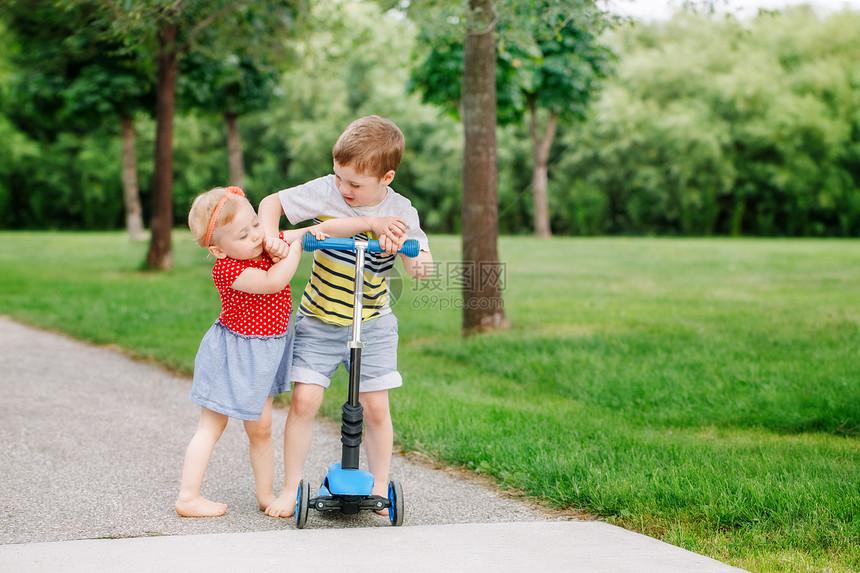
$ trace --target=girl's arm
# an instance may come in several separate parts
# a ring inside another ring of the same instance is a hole
[[[279,232],[280,217],[284,214],[283,207],[281,203],[277,192],[266,196],[261,202],[257,210],[258,220],[263,228],[266,237],[277,237]]]
[[[236,290],[253,294],[271,294],[278,293],[286,287],[294,275],[298,267],[302,251],[301,243],[297,241],[289,245],[289,253],[266,271],[256,268],[247,268],[236,278],[230,287]],[[272,241],[281,240],[271,237],[266,239],[267,245]]]

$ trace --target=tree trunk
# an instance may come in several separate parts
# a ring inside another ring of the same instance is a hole
[[[132,117],[124,115],[121,120],[122,130],[122,176],[126,226],[130,241],[141,241],[145,238],[137,175],[137,170],[134,121]]]
[[[556,132],[557,118],[555,114],[550,111],[544,135],[539,134],[538,115],[534,101],[530,101],[529,106],[531,121],[531,131],[533,143],[533,152],[534,158],[532,187],[534,206],[534,229],[536,237],[546,239],[551,237],[548,194],[548,164],[550,151]]]
[[[155,158],[154,169],[153,210],[151,226],[151,241],[146,263],[150,269],[166,270],[172,267],[171,235],[173,220],[173,180],[172,176],[173,150],[173,119],[175,108],[175,96],[178,66],[178,57],[176,46],[177,25],[172,23],[162,25],[158,35],[158,72],[156,116]]]
[[[498,209],[496,143],[496,102],[495,79],[496,56],[495,41],[495,12],[492,0],[469,0],[470,24],[464,43],[464,75],[462,99],[462,114],[465,136],[463,171],[462,231],[463,237],[463,268],[461,274],[464,301],[463,318],[463,331],[464,335],[508,327],[501,292],[504,285],[504,266],[498,260],[497,240],[498,236]]]
[[[227,138],[230,184],[244,189],[244,170],[242,149],[241,136],[238,124],[238,114],[233,112],[226,112],[224,115],[227,127]]]

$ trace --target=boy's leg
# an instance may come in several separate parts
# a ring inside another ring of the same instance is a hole
[[[264,511],[275,499],[273,494],[274,464],[273,442],[271,426],[272,416],[272,397],[269,397],[258,421],[244,421],[244,427],[249,439],[249,447],[251,463],[255,475],[256,496],[260,509]]]
[[[219,516],[224,514],[227,508],[225,504],[211,501],[202,497],[199,491],[215,444],[220,437],[228,421],[228,417],[205,408],[201,408],[201,414],[197,429],[186,450],[179,494],[175,506],[175,510],[179,515],[187,517]]]
[[[325,390],[322,386],[296,382],[291,395],[291,401],[284,432],[284,458],[285,470],[283,487],[280,495],[266,510],[266,514],[275,517],[289,517],[294,515],[298,485],[302,477],[304,466],[311,444],[314,418],[321,404]]]
[[[388,390],[380,390],[371,392],[361,393],[359,399],[364,408],[364,419],[366,426],[364,441],[369,469],[374,478],[374,483],[372,494],[387,497],[390,468],[393,446],[393,427],[390,414]],[[387,515],[387,510],[378,511],[381,515]]]

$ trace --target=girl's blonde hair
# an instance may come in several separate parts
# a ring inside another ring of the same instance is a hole
[[[188,213],[188,225],[198,245],[207,248],[206,239],[213,213],[221,201],[227,197],[214,222],[214,229],[232,222],[241,204],[239,200],[247,201],[243,195],[237,195],[229,189],[222,187],[217,187],[200,194],[194,200]],[[236,195],[234,199],[228,195]]]

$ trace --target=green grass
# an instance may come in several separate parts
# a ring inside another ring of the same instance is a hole
[[[505,306],[512,330],[463,340],[460,335],[460,297],[446,267],[457,267],[459,240],[453,237],[430,238],[441,276],[431,284],[405,281],[394,309],[400,320],[399,366],[406,384],[391,394],[397,440],[404,449],[421,451],[445,463],[467,467],[554,507],[587,511],[618,524],[752,571],[860,571],[860,377],[856,373],[860,333],[860,241],[812,240],[644,239],[558,239],[503,238],[499,247],[506,266]],[[0,313],[101,344],[117,344],[136,357],[152,360],[182,372],[190,372],[199,340],[218,313],[218,297],[209,277],[212,263],[184,232],[175,236],[175,270],[165,273],[139,272],[147,245],[129,243],[122,234],[0,233]],[[343,371],[326,397],[324,413],[335,417],[346,393]],[[309,268],[305,259],[293,287],[300,291]]]

